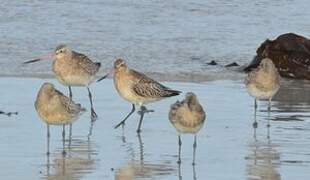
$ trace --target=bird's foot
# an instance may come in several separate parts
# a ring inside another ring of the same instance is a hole
[[[147,113],[151,113],[155,111],[153,110],[149,110],[145,108],[141,108],[141,110],[137,112],[139,115],[140,115]]]
[[[179,160],[178,159],[177,164],[181,164],[181,160]]]
[[[141,129],[137,129],[137,131],[136,131],[138,134],[141,133]]]

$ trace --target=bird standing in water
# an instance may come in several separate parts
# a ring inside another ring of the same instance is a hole
[[[178,137],[179,139],[179,150],[178,155],[179,157],[178,162],[180,165],[181,161],[181,147],[182,143],[181,138],[181,134],[188,134],[186,133],[194,134],[193,155],[193,163],[191,164],[195,165],[195,161],[196,151],[197,144],[196,135],[200,130],[203,126],[206,116],[202,106],[200,104],[197,97],[194,93],[190,92],[188,93],[187,93],[185,98],[182,102],[177,101],[177,102],[171,105],[171,108],[169,114],[169,119],[171,123],[179,133]]]
[[[98,72],[101,65],[101,63],[92,61],[85,55],[72,50],[67,46],[62,44],[57,46],[52,55],[46,56],[42,58],[37,59],[24,62],[24,64],[35,62],[40,60],[54,58],[53,65],[53,70],[59,82],[66,86],[68,86],[70,99],[72,99],[72,95],[71,86],[82,86],[87,87],[91,108],[91,121],[94,122],[98,117],[94,109],[91,91],[89,87],[91,83],[95,80],[97,72]],[[70,124],[70,135],[72,127]],[[106,78],[105,76],[100,79]]]
[[[63,143],[63,153],[65,156],[65,125],[73,123],[82,113],[86,111],[83,107],[79,104],[74,103],[71,99],[64,95],[59,91],[55,89],[53,84],[49,83],[44,83],[41,87],[38,93],[35,103],[35,108],[37,112],[40,117],[47,125],[47,154],[49,155],[50,134],[50,130],[49,125],[62,125],[63,127],[62,137]]]
[[[154,111],[150,110],[146,110],[145,104],[161,100],[162,99],[168,97],[179,95],[182,92],[175,90],[173,90],[163,85],[141,73],[127,67],[126,62],[122,59],[117,59],[114,63],[114,84],[116,89],[120,96],[131,103],[132,103],[132,110],[120,123],[115,126],[117,129],[120,125],[124,125],[129,116],[135,111],[135,105],[140,106],[140,112],[139,110],[140,118],[139,124],[136,132],[141,133],[141,127],[143,119],[145,113]]]
[[[278,91],[280,87],[280,79],[281,79],[277,69],[276,68],[271,59],[267,58],[264,58],[260,63],[260,64],[255,70],[251,71],[245,79],[245,84],[247,88],[248,93],[253,97],[254,97],[254,107],[256,112],[257,106],[257,99],[262,100],[267,100],[269,101],[268,106],[268,111],[272,110],[271,109],[271,101],[273,97]],[[253,122],[253,127],[256,128],[257,124],[256,119],[254,123]]]

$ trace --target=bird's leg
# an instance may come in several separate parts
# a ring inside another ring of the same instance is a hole
[[[182,144],[181,137],[182,136],[178,135],[178,141],[179,139],[178,143],[179,147],[178,154],[178,159],[177,163],[180,164],[181,164],[181,146]]]
[[[256,114],[256,108],[254,111],[254,119],[253,126],[254,132],[253,136],[256,141],[256,130],[258,126]]]
[[[69,150],[71,148],[72,134],[72,124],[69,124]]]
[[[253,127],[255,130],[258,126],[258,124],[256,120],[256,116],[257,106],[257,101],[255,97],[254,102],[254,118]]]
[[[147,110],[145,106],[141,106],[139,113],[140,115],[140,119],[137,131],[137,133],[140,133],[141,131],[141,127],[145,112],[146,113],[150,111],[148,110]]]
[[[72,93],[71,86],[68,86],[69,92],[69,97],[71,101],[73,96]]]
[[[268,103],[268,111],[271,111],[271,98],[269,98]]]
[[[194,137],[193,151],[193,160],[192,164],[194,167],[195,163],[196,153],[197,142],[196,137],[196,133]]]
[[[93,106],[92,95],[90,91],[89,87],[87,87],[89,96],[89,98],[91,106],[91,121],[94,121],[92,122],[96,121],[98,117],[95,111]]]
[[[125,121],[134,113],[135,109],[135,105],[133,103],[132,105],[132,109],[130,113],[119,123],[114,127],[115,129],[119,127],[121,125],[125,126],[123,125],[125,125]]]
[[[50,129],[48,123],[47,125],[47,153],[46,153],[48,157],[50,154]]]
[[[267,139],[270,139],[270,108],[269,108],[268,109],[268,118],[267,122],[268,120],[267,127]],[[271,101],[271,97],[269,100],[269,106],[270,107]]]
[[[65,146],[65,125],[63,125],[62,137],[63,145],[63,150],[62,153],[64,157],[66,155]]]
[[[179,163],[178,166],[178,172],[179,180],[182,180],[181,165],[181,163]]]
[[[193,180],[197,180],[196,174],[196,170],[194,165],[193,167]]]

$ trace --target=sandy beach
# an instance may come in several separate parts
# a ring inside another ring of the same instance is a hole
[[[66,157],[62,157],[61,128],[56,126],[51,128],[51,156],[46,156],[46,126],[39,118],[34,108],[34,101],[39,87],[46,81],[54,83],[57,88],[67,94],[67,90],[54,79],[4,77],[0,79],[1,92],[1,111],[18,111],[19,115],[8,117],[1,115],[0,138],[1,136],[0,152],[1,170],[1,179],[114,179],[118,180],[131,179],[154,179],[159,180],[186,179],[223,179],[232,180],[249,179],[253,180],[262,179],[278,180],[307,179],[310,162],[309,150],[310,146],[309,139],[310,135],[309,122],[310,97],[308,93],[310,89],[310,83],[306,81],[299,81],[283,80],[281,89],[272,103],[272,110],[269,115],[267,111],[267,102],[259,102],[259,108],[257,114],[258,126],[255,137],[252,125],[254,118],[253,99],[248,95],[241,80],[211,81],[200,83],[162,82],[170,87],[184,92],[193,91],[198,95],[207,115],[207,119],[205,125],[198,136],[196,167],[191,166],[193,135],[182,135],[183,140],[182,165],[178,167],[177,160],[177,133],[168,120],[168,113],[170,105],[178,99],[182,99],[184,94],[147,106],[156,111],[146,115],[140,138],[135,131],[138,124],[138,114],[133,115],[128,121],[124,130],[112,128],[130,111],[131,105],[120,98],[114,89],[112,80],[108,79],[90,86],[93,92],[95,108],[100,118],[94,124],[93,133],[88,141],[87,137],[90,126],[90,113],[86,113],[73,125],[73,141]],[[90,110],[86,88],[73,88],[73,98]],[[269,130],[266,125],[269,118],[271,125]]]

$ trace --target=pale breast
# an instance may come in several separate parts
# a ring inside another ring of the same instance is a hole
[[[90,75],[77,67],[75,63],[71,62],[71,60],[67,60],[59,59],[61,60],[56,59],[54,62],[53,66],[53,70],[55,74],[57,79],[64,85],[69,86],[84,86],[88,85],[93,81],[95,77]]]
[[[59,100],[58,98],[46,99],[45,97],[41,97],[39,96],[35,104],[36,109],[41,119],[46,123],[56,125],[69,124],[75,121],[76,119],[74,115],[75,114],[70,114]]]
[[[181,133],[192,133],[194,134],[198,132],[203,126],[205,119],[205,115],[203,112],[199,112],[191,111],[187,108],[183,106],[181,106],[178,108],[170,111],[169,116],[170,121],[177,131]]]
[[[134,91],[133,87],[137,82],[137,80],[135,78],[124,72],[116,72],[114,76],[114,84],[117,91],[121,97],[130,102],[135,104],[140,105],[152,102],[157,100],[158,99],[151,98],[147,98],[137,95]]]

